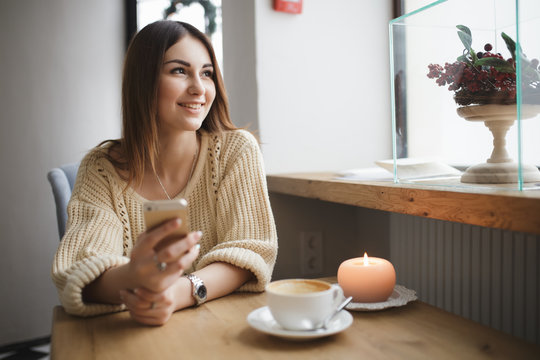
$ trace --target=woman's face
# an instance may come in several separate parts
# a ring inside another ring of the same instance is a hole
[[[213,76],[214,71],[209,53],[202,42],[190,35],[186,35],[166,51],[159,80],[158,95],[158,118],[162,130],[196,131],[200,128],[210,109],[215,98],[216,92]]]

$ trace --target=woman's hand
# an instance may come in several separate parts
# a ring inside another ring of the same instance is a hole
[[[162,292],[156,293],[150,291],[142,288],[137,288],[132,292],[125,290],[120,290],[120,297],[129,310],[131,317],[136,321],[148,325],[163,325],[169,320],[172,314],[176,309],[175,295],[174,285]]]
[[[194,247],[203,235],[199,232],[191,232],[185,237],[177,240],[160,249],[156,252],[155,248],[160,242],[170,235],[180,226],[181,220],[175,219],[167,222],[151,230],[145,232],[140,235],[137,242],[130,255],[131,259],[129,265],[129,273],[133,283],[137,284],[136,288],[143,288],[155,293],[162,293],[174,283],[183,273],[185,269],[189,268],[198,255],[198,247]]]
[[[185,268],[189,267],[199,254],[199,246],[192,246],[187,252],[183,252],[183,256],[178,260],[180,272],[176,277],[168,275],[163,275],[165,279],[173,279],[171,284],[167,286],[161,291],[153,291],[147,288],[137,288],[133,290],[120,290],[120,296],[121,300],[126,306],[132,318],[141,323],[149,325],[162,325],[169,320],[173,312],[177,310],[179,306],[177,296],[180,293],[177,288],[180,283],[179,279]],[[200,234],[196,233],[190,233],[183,241],[189,238],[196,238],[195,243],[200,238]],[[172,244],[158,252],[165,251],[167,254],[161,256],[167,256],[168,252],[175,253],[176,249],[168,249],[175,244]],[[168,271],[167,269],[162,272]]]

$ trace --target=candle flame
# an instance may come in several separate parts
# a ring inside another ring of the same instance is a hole
[[[369,259],[366,251],[364,254],[363,260],[364,266],[368,266],[369,264]]]

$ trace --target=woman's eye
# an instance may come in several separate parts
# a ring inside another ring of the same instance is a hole
[[[207,70],[203,72],[203,76],[207,77],[212,78],[213,74],[213,72],[211,70]]]
[[[171,73],[174,74],[185,74],[185,70],[182,68],[175,68],[171,70]]]

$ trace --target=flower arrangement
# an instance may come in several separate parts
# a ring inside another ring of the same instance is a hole
[[[465,48],[462,55],[453,63],[445,63],[444,67],[438,64],[429,64],[428,78],[434,79],[439,86],[449,85],[447,90],[454,91],[454,99],[458,105],[466,106],[472,104],[516,104],[516,44],[504,31],[501,35],[512,57],[506,59],[499,53],[492,53],[493,46],[489,43],[484,45],[484,52],[475,52],[472,47],[472,37],[470,29],[463,25],[457,25],[458,35]],[[540,72],[538,59],[527,60],[529,59],[519,50],[520,61],[522,65],[522,84],[527,89],[524,93],[523,103],[540,103]]]

